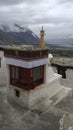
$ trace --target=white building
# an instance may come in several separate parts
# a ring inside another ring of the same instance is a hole
[[[13,101],[29,109],[43,109],[49,106],[49,104],[55,104],[61,100],[63,98],[72,90],[60,85],[59,80],[60,82],[61,75],[54,73],[50,62],[52,57],[49,57],[52,55],[48,55],[49,50],[46,46],[45,48],[44,39],[44,34],[43,27],[40,33],[41,36],[40,41],[40,47],[35,48],[30,46],[24,47],[19,46],[15,47],[4,47],[4,57],[5,55],[4,63],[5,63],[7,67],[8,81],[8,92],[7,96],[9,101]]]

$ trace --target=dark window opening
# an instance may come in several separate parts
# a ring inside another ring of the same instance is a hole
[[[11,84],[20,88],[27,89],[27,90],[32,89],[43,83],[44,79],[44,66],[41,66],[28,69],[14,66],[10,66],[10,84]]]
[[[34,83],[36,86],[42,84],[43,83],[43,79],[39,79],[35,81],[34,82]]]
[[[15,90],[15,95],[18,97],[20,97],[20,92],[17,90]]]
[[[62,78],[66,79],[66,68],[62,67],[57,67],[57,70],[58,74],[62,75]]]
[[[33,68],[33,80],[39,79],[42,75],[41,74],[41,67],[35,67],[37,68]]]
[[[26,85],[27,87],[27,69],[19,67],[14,66],[10,66],[10,84],[14,85],[15,86],[22,87],[20,88],[25,88]]]

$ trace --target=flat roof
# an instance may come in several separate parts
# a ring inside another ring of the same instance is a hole
[[[48,50],[48,47],[46,45],[44,48],[38,47],[40,46],[27,45],[8,45],[6,46],[0,45],[0,48],[3,48],[4,51],[4,49],[7,50],[18,50],[27,51],[31,51],[44,50]]]

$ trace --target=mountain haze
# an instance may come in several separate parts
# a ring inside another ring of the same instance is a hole
[[[24,45],[27,44],[25,45],[34,44],[38,44],[39,43],[39,39],[38,36],[29,29],[25,27],[25,28],[17,24],[13,24],[15,25],[8,27],[10,26],[4,25],[0,25],[0,45],[9,45],[13,44],[20,45]]]

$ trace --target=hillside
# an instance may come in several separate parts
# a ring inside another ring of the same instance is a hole
[[[54,57],[60,57],[60,56],[64,57],[68,57],[73,58],[73,47],[62,46],[54,45],[49,44],[48,46],[49,48],[49,52],[52,53]]]
[[[30,29],[26,28],[23,27],[18,25],[19,24],[14,24],[13,27],[10,27],[6,25],[0,25],[0,45],[11,45],[12,44],[19,45],[23,44],[21,45],[27,44],[25,45],[31,44],[35,44],[39,43],[39,39],[35,33],[33,33]]]

